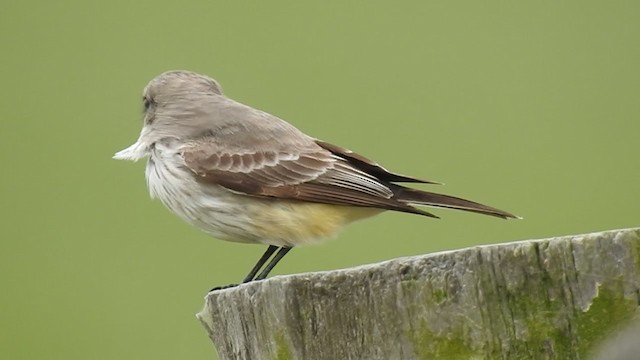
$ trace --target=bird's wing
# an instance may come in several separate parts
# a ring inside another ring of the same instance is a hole
[[[186,166],[191,170],[200,182],[220,185],[230,190],[248,195],[340,205],[371,207],[414,213],[430,216],[432,215],[394,198],[392,190],[385,184],[372,175],[351,165],[349,161],[321,147],[311,140],[302,146],[285,151],[281,150],[254,150],[232,151],[213,142],[202,140],[184,147],[181,153]]]
[[[413,183],[436,184],[442,184],[438,182],[410,177],[391,172],[386,169],[376,162],[367,158],[348,149],[316,139],[315,142],[321,147],[342,158],[346,161],[350,163],[355,167],[375,176],[377,179],[388,182],[402,182]]]

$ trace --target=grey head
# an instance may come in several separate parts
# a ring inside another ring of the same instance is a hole
[[[143,92],[143,127],[138,140],[131,146],[115,154],[114,159],[137,160],[149,154],[149,149],[155,142],[168,137],[180,139],[187,139],[198,135],[211,126],[212,116],[211,112],[215,109],[217,103],[224,100],[221,87],[217,81],[210,77],[189,71],[181,70],[174,70],[160,74],[148,83]]]

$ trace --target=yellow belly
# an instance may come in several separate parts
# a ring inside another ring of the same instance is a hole
[[[317,242],[335,236],[342,227],[348,223],[375,215],[383,211],[379,209],[298,202],[282,200],[256,203],[246,209],[250,211],[255,233],[261,242],[273,245],[285,246],[292,246]]]

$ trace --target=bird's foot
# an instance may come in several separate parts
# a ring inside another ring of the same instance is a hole
[[[227,284],[229,285],[215,287],[208,292],[211,292],[226,289],[235,287],[239,285],[240,284]]]

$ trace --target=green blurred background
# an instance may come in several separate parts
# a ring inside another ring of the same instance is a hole
[[[571,1],[509,2],[505,1],[325,2],[274,1],[266,2],[167,1],[7,1],[0,4],[1,74],[0,100],[2,227],[0,251],[0,357],[4,359],[212,359],[215,352],[194,314],[201,309],[206,291],[214,285],[240,281],[265,248],[217,241],[185,224],[149,198],[143,175],[144,164],[113,161],[111,155],[136,140],[141,124],[141,90],[153,76],[170,69],[188,69],[208,74],[221,82],[228,96],[282,117],[313,136],[354,149],[396,171],[448,183],[437,190],[491,204],[526,217],[524,221],[507,221],[465,213],[438,211],[442,221],[391,212],[351,226],[336,239],[319,246],[296,249],[276,268],[275,275],[342,268],[399,257],[482,244],[640,226],[640,174],[638,141],[640,133],[640,1]]]

